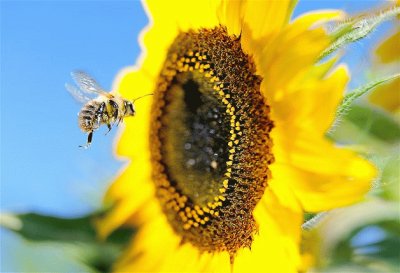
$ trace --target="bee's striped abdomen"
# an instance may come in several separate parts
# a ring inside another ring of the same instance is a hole
[[[98,128],[98,125],[96,119],[96,114],[100,106],[100,103],[92,100],[93,101],[89,101],[86,105],[85,104],[79,113],[78,119],[79,123],[79,127],[85,132],[89,132],[94,130]]]

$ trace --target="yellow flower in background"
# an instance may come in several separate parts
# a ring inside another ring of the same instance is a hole
[[[376,62],[374,65],[378,71],[389,71],[392,73],[399,73],[400,61],[400,36],[399,17],[398,15],[395,24],[394,31],[388,35],[388,37],[381,42],[377,47],[375,51]],[[400,78],[397,78],[387,84],[378,87],[370,94],[369,99],[371,102],[394,114],[400,118]],[[400,7],[400,1],[396,0],[395,5]]]
[[[388,63],[399,62],[400,60],[399,44],[400,38],[400,27],[397,26],[397,28],[396,32],[391,35],[378,46],[376,50],[376,54],[380,62],[384,63]]]
[[[296,272],[301,266],[299,245],[303,211],[316,212],[347,205],[360,200],[369,189],[375,170],[371,165],[349,150],[337,147],[324,137],[334,118],[336,108],[342,98],[349,77],[345,66],[333,67],[333,61],[317,66],[315,61],[331,41],[320,24],[341,15],[336,11],[322,11],[303,15],[289,22],[295,1],[203,1],[193,2],[149,1],[145,4],[151,23],[143,34],[143,57],[138,66],[121,72],[117,90],[126,98],[134,98],[147,93],[155,94],[137,103],[137,116],[127,121],[117,147],[117,154],[129,159],[129,163],[108,190],[104,201],[113,204],[113,208],[98,224],[98,231],[103,238],[122,225],[134,225],[139,229],[131,244],[115,266],[114,270],[124,272],[229,272],[232,265],[234,272]]]
[[[377,59],[377,66],[379,70],[393,71],[395,73],[399,73],[400,61],[400,29],[398,24],[394,33],[393,33],[378,46],[375,51]],[[400,117],[400,78],[397,78],[387,84],[380,86],[373,91],[369,97],[371,102]]]

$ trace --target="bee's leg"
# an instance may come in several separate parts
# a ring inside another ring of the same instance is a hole
[[[86,145],[80,145],[79,147],[86,149],[90,147],[92,140],[93,135],[93,131],[92,131],[90,132],[89,132],[87,141]]]
[[[118,119],[117,126],[119,125],[122,120],[122,117]]]
[[[101,114],[96,114],[97,117],[96,122],[96,128],[99,128],[101,124]]]
[[[114,104],[110,104],[114,107],[113,120],[114,120],[113,124],[115,124],[115,123],[118,118],[118,106],[115,102],[115,106]],[[107,124],[109,130],[108,131],[106,134],[112,129],[112,126],[109,124]],[[117,125],[118,127],[118,124]]]
[[[112,115],[114,122],[115,123],[118,118],[119,113],[118,109],[118,105],[115,101],[111,100],[109,102],[113,109],[113,117]]]
[[[109,103],[113,110],[112,115],[111,114],[107,112],[108,122],[107,124],[108,130],[105,135],[106,135],[111,131],[112,127],[111,122],[114,121],[113,123],[115,123],[115,122],[118,117],[119,112],[118,111],[118,105],[115,101],[111,100],[109,100]]]
[[[111,124],[107,123],[109,124],[107,124],[108,130],[105,134],[106,135],[110,132],[112,128]]]
[[[105,102],[101,103],[101,104],[99,108],[96,112],[97,122],[97,127],[100,127],[101,123],[102,117],[104,113],[106,106]]]

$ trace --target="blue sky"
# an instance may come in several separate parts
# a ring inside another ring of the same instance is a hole
[[[102,195],[107,185],[123,163],[113,158],[113,142],[115,131],[105,136],[102,131],[95,134],[92,147],[86,151],[77,147],[85,143],[86,137],[78,128],[76,115],[80,107],[64,89],[64,82],[71,82],[70,71],[81,68],[93,75],[105,88],[109,89],[115,76],[121,68],[134,64],[139,53],[138,32],[148,23],[140,1],[1,1],[1,185],[1,211],[11,211],[15,212],[32,211],[63,216],[74,216],[86,213],[99,206]],[[318,8],[341,8],[349,12],[353,12],[378,5],[381,1],[352,1],[301,1],[294,15]],[[17,252],[26,248],[20,240],[11,234],[1,230],[1,271],[19,270],[16,259]],[[381,38],[384,32],[384,28],[370,38],[355,45],[352,57],[347,59],[356,73],[355,85],[363,75],[357,75],[368,60],[367,53],[375,38]]]
[[[98,206],[107,185],[118,170],[122,163],[115,160],[112,154],[115,131],[106,136],[101,132],[95,135],[92,148],[88,150],[79,149],[78,145],[85,144],[86,137],[78,128],[76,115],[81,106],[65,91],[64,82],[71,82],[70,71],[77,69],[82,69],[94,75],[105,88],[110,88],[114,78],[120,69],[134,63],[139,53],[137,38],[139,32],[146,24],[147,20],[140,3],[136,1],[72,1],[68,2],[36,1],[1,1],[1,211],[33,211],[64,216],[75,216],[89,211]],[[1,250],[8,249],[7,253],[2,251],[2,271],[16,270],[17,263],[7,258],[20,251],[19,240],[7,232],[1,231]]]
[[[93,148],[88,150],[78,149],[78,145],[85,143],[86,139],[77,126],[76,114],[81,106],[65,91],[64,82],[71,82],[70,73],[73,69],[83,69],[94,75],[105,88],[110,88],[114,77],[121,68],[134,63],[139,52],[137,34],[146,23],[146,18],[139,2],[126,1],[117,3],[88,1],[56,2],[47,1],[11,2],[2,3],[1,85],[2,151],[2,196],[1,201],[2,209],[13,210],[21,210],[32,209],[50,213],[70,215],[87,210],[95,200],[81,200],[88,196],[80,191],[87,191],[90,186],[104,188],[104,184],[117,170],[119,164],[113,160],[112,153],[113,133],[105,137],[100,132],[95,135]],[[97,195],[88,198],[98,199]],[[101,180],[99,185],[99,177],[106,178]]]

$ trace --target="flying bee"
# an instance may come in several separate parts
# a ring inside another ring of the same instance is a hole
[[[112,92],[105,91],[94,79],[84,72],[80,71],[75,71],[71,73],[72,77],[79,88],[73,85],[67,83],[65,86],[69,93],[78,101],[84,104],[78,115],[78,120],[79,126],[83,132],[88,133],[87,144],[78,147],[88,148],[91,144],[94,131],[98,129],[103,124],[107,125],[108,129],[107,134],[111,129],[114,124],[118,125],[125,117],[135,116],[135,109],[134,102],[140,98],[153,94],[147,94],[137,98],[132,101],[123,98]],[[97,95],[97,98],[91,98],[85,95]]]

